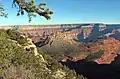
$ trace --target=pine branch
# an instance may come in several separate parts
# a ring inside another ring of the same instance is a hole
[[[24,15],[24,11],[28,13],[29,23],[31,21],[32,17],[35,17],[37,13],[39,16],[42,16],[46,18],[47,20],[51,19],[51,15],[54,13],[50,10],[48,9],[50,8],[45,9],[44,7],[46,4],[45,3],[41,3],[38,5],[35,4],[34,0],[28,1],[27,2],[24,0],[13,0],[13,4],[12,4],[15,8],[16,6],[16,4],[19,8],[17,15],[19,16],[20,15]]]

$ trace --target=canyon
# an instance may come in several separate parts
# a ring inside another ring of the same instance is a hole
[[[9,29],[16,30],[24,34],[28,37],[28,36],[32,38],[34,42],[38,42],[40,40],[38,40],[41,35],[42,35],[45,31],[46,35],[56,34],[54,33],[61,32],[66,32],[66,36],[69,36],[70,36],[70,37],[70,40],[72,36],[72,38],[73,38],[77,36],[78,34],[83,33],[84,37],[85,38],[89,36],[87,35],[89,35],[91,31],[93,26],[98,26],[100,27],[99,30],[104,30],[106,27],[106,25],[102,24],[55,24],[53,25],[20,25],[16,26],[18,25],[12,26],[0,26],[0,29],[3,30],[3,29],[5,30]],[[67,37],[68,39],[69,37]]]
[[[56,25],[29,25],[9,26],[1,26],[0,29],[2,30],[6,30],[10,29],[21,33],[32,40],[32,41],[40,50],[41,51],[47,54],[64,65],[67,65],[71,70],[75,70],[76,73],[81,75],[81,74],[89,79],[113,79],[119,79],[119,70],[120,62],[119,64],[120,56],[119,58],[120,46],[120,25],[118,24],[74,24],[58,24]]]
[[[11,29],[19,32],[23,34],[27,37],[31,38],[33,43],[36,44],[38,44],[38,47],[42,47],[43,50],[47,48],[49,50],[46,52],[58,52],[56,51],[65,52],[63,53],[68,52],[70,53],[66,55],[72,57],[72,61],[77,61],[85,59],[89,54],[97,52],[101,49],[103,48],[104,50],[104,54],[99,58],[94,61],[98,63],[99,64],[110,64],[115,58],[119,52],[119,40],[117,39],[119,35],[120,31],[120,26],[118,25],[114,25],[96,24],[57,24],[53,25],[28,25],[10,26],[1,26],[0,29],[3,30]],[[64,48],[68,48],[63,44],[65,46],[59,45],[63,43],[67,44],[68,41],[68,45],[69,45],[74,49],[70,51],[66,51],[71,49],[66,49]],[[59,46],[56,47],[61,48],[61,49],[54,51],[50,51],[55,48],[54,44]],[[94,41],[101,39],[102,43],[96,42]],[[88,42],[94,42],[90,45],[92,46],[89,46]],[[63,57],[63,60],[68,60],[64,58],[69,58],[67,57]],[[80,52],[84,52],[84,53],[80,53]],[[86,51],[88,53],[85,53]],[[73,52],[74,54],[73,56]],[[108,39],[105,39],[106,38]],[[44,46],[45,45],[47,46]],[[75,55],[76,54],[76,57]]]

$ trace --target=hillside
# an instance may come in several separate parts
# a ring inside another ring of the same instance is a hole
[[[72,71],[58,63],[57,61],[53,59],[48,55],[44,53],[37,49],[35,45],[33,44],[31,39],[27,38],[19,33],[14,31],[9,30],[5,31],[2,31],[1,29],[0,34],[0,79],[86,79],[82,76],[78,76]]]

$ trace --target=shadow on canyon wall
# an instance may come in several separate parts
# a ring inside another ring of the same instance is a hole
[[[116,61],[114,61],[110,64],[98,64],[92,61],[91,62],[89,61],[84,61],[86,60],[74,62],[69,60],[65,63],[61,63],[64,65],[68,66],[71,70],[74,70],[78,73],[76,74],[81,74],[89,79],[120,79],[120,55],[118,55],[115,60]],[[91,33],[88,37],[84,39],[84,37],[83,33],[78,34],[77,37],[78,40],[76,40],[74,41],[81,42],[91,42],[97,39],[99,35],[100,36],[104,36],[104,34],[111,33],[113,30],[120,29],[120,25],[105,25],[107,26],[105,30],[99,31],[99,29],[100,29],[98,24],[97,25],[96,23],[92,29]],[[118,40],[120,40],[120,33],[118,32],[109,36],[112,37]],[[70,31],[70,30],[78,28],[78,29],[82,27],[80,26],[79,26],[75,28],[71,28],[65,31]],[[55,52],[55,50],[52,50],[51,53]],[[45,48],[44,50],[46,50],[51,51]],[[58,56],[56,56],[57,57],[58,59]],[[61,55],[60,53],[59,57],[60,55]]]
[[[77,74],[81,74],[89,79],[120,79],[120,61],[119,63],[120,59],[120,56],[116,57],[115,61],[114,61],[110,64],[98,64],[94,62],[90,61],[92,62],[84,61],[85,60],[81,61],[75,62],[69,60],[65,63],[61,63],[64,65],[68,66],[71,70],[75,70]]]
[[[77,74],[81,74],[89,79],[120,79],[120,55],[119,55],[115,58],[115,62],[114,60],[111,64],[97,64],[96,62],[90,61],[92,62],[88,61],[84,61],[86,60],[74,62],[70,60],[69,60],[65,63],[61,63],[64,65],[68,66],[71,70],[75,70]],[[106,25],[106,29],[105,29],[101,31],[98,29],[100,29],[99,24],[95,24],[92,29],[91,32],[91,34],[86,38],[84,38],[84,36],[83,31],[77,35],[77,39],[75,39],[75,41],[80,42],[92,42],[96,40],[99,36],[103,36],[102,37],[106,38],[106,36],[104,37],[104,35],[108,33],[112,33],[113,30],[117,31],[117,29],[120,29],[120,25]],[[120,40],[120,32],[116,32],[115,34],[112,34],[108,37],[112,37],[118,40]]]
[[[86,38],[84,38],[83,32],[83,30],[81,34],[80,32],[77,36],[77,41],[75,38],[74,40],[78,42],[92,42],[96,40],[99,36],[103,36],[108,33],[112,33],[113,30],[120,29],[120,25],[106,25],[106,29],[101,31],[99,31],[100,27],[99,28],[99,24],[95,24],[92,28],[91,34]],[[120,40],[120,33],[116,33],[112,35],[109,36],[114,38],[116,38],[114,39]]]
[[[79,24],[81,25],[77,25],[76,27],[64,27],[64,25],[60,27],[63,29],[63,32],[66,32],[77,29],[81,29],[82,26],[87,26],[91,24]]]

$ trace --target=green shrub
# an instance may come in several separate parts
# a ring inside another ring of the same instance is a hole
[[[66,67],[63,66],[54,59],[53,59],[48,55],[44,53],[39,50],[38,49],[39,54],[42,55],[45,61],[43,63],[41,57],[41,56],[35,56],[34,53],[34,49],[32,48],[28,51],[24,49],[24,48],[20,43],[21,39],[27,39],[25,38],[21,38],[20,40],[20,33],[17,33],[13,31],[9,30],[5,31],[0,31],[0,79],[58,79],[58,78],[60,75],[62,79],[84,79],[84,77],[80,76],[78,77],[75,72],[71,71]],[[58,71],[61,71],[61,74],[58,73]],[[22,43],[26,43],[25,41]],[[19,44],[22,46],[17,45]],[[16,41],[18,42],[13,42]],[[65,72],[65,76],[64,74]]]
[[[105,50],[101,50],[95,53],[91,53],[91,54],[87,56],[85,60],[90,61],[94,61],[94,60],[99,58],[103,55],[104,51]]]

